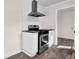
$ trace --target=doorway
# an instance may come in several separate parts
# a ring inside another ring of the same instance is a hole
[[[74,15],[74,10],[75,12],[74,7],[69,7],[71,8],[67,8],[59,10],[58,11],[57,17],[58,15],[57,20],[57,26],[58,30],[57,28],[58,36],[57,34],[58,40],[58,45],[70,47],[71,48],[74,44],[74,34],[75,32],[74,27],[75,29],[74,22],[75,24],[74,20],[75,16]]]

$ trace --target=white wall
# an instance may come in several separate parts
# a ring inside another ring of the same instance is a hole
[[[58,13],[58,37],[72,39],[74,39],[74,31],[73,33],[74,27],[74,8],[65,8],[67,9],[59,10]]]
[[[21,0],[5,0],[5,11],[4,9],[5,14],[4,17],[5,15],[4,25],[5,29],[4,30],[5,35],[4,36],[5,40],[4,38],[5,48],[4,46],[5,56],[4,57],[6,58],[15,54],[21,51],[20,46],[21,32],[21,24],[22,26],[21,21],[22,23],[21,19],[22,21],[21,17],[22,19],[21,14]]]
[[[57,28],[57,23],[58,25],[57,20],[57,11],[61,9],[72,7],[76,6],[74,4],[74,0],[68,0],[70,1],[66,1],[56,4],[52,5],[48,7],[47,8],[49,13],[48,14],[49,16],[48,21],[45,21],[48,25],[44,27],[46,28],[49,27],[53,29],[55,29],[55,41],[54,39],[55,42],[53,43],[57,44],[57,33],[58,35]],[[47,22],[48,22],[49,23],[47,23]],[[49,26],[50,25],[52,26]]]

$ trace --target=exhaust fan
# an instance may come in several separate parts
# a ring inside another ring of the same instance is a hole
[[[37,2],[38,1],[34,0],[32,2],[32,12],[27,15],[35,17],[40,17],[45,16],[45,15],[37,11]]]

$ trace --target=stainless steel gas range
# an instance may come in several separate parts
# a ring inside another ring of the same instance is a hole
[[[39,29],[39,26],[37,25],[29,25],[28,27],[28,31],[31,32],[36,32],[34,31],[38,32],[38,50],[37,54],[41,54],[43,52],[48,49],[48,34],[49,34],[48,30],[43,29]]]

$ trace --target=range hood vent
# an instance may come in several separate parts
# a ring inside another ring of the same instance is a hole
[[[32,12],[27,15],[35,17],[40,17],[45,16],[45,15],[37,11],[37,2],[38,1],[34,0],[32,2]]]

